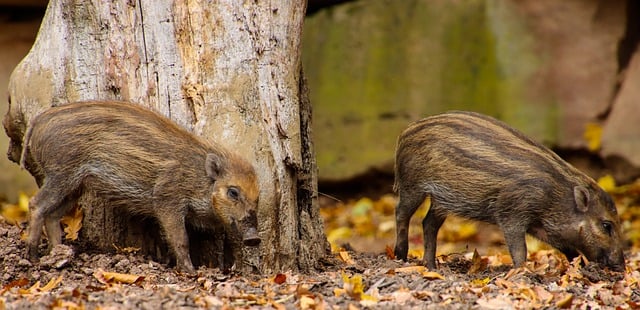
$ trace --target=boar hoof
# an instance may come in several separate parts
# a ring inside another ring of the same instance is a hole
[[[178,270],[184,273],[191,274],[195,274],[195,269],[192,264],[183,265],[185,264],[178,266]]]

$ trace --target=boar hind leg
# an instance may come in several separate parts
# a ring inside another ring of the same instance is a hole
[[[394,255],[399,259],[406,260],[408,251],[408,232],[410,219],[422,203],[426,197],[426,194],[422,193],[409,193],[405,190],[400,189],[399,192],[399,201],[395,211],[396,221],[396,243],[394,251]]]
[[[69,196],[55,209],[53,213],[48,216],[45,220],[45,227],[47,235],[49,241],[48,250],[50,252],[52,248],[59,244],[61,244],[62,240],[62,230],[60,224],[60,219],[71,210],[77,201],[77,197],[73,196]]]
[[[185,224],[185,220],[183,216],[176,216],[176,214],[167,214],[158,218],[163,229],[167,240],[176,257],[176,264],[179,269],[184,272],[193,273],[195,270],[192,263],[189,252],[189,242]]]
[[[27,244],[27,254],[29,259],[33,261],[37,260],[38,256],[38,248],[41,238],[43,225],[46,223],[47,231],[51,243],[60,243],[61,233],[59,223],[60,217],[67,211],[59,209],[68,207],[64,203],[69,193],[60,191],[62,182],[54,178],[47,178],[39,191],[29,202],[30,217]]]
[[[436,269],[436,264],[435,257],[436,253],[437,237],[438,232],[443,223],[447,216],[442,216],[437,213],[435,205],[437,203],[432,199],[430,208],[422,223],[423,229],[423,237],[424,247],[423,264],[427,266],[429,269],[434,270]]]

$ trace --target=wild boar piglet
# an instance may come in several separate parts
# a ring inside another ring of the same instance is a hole
[[[23,164],[35,177],[40,189],[30,202],[30,216],[28,244],[28,257],[36,260],[43,224],[46,229],[50,248],[61,242],[60,218],[73,206],[83,192],[90,191],[106,201],[109,206],[122,207],[132,213],[157,218],[180,269],[190,272],[194,270],[190,256],[188,235],[185,227],[187,223],[199,228],[223,228],[227,233],[248,245],[259,245],[256,211],[259,192],[256,174],[252,165],[244,158],[228,150],[199,138],[159,114],[134,104],[105,101],[94,101],[67,104],[51,108],[34,118],[27,130],[22,158]]]
[[[410,124],[398,138],[395,162],[395,190],[400,197],[396,210],[396,257],[406,260],[408,249],[408,229],[410,218],[429,195],[432,204],[422,223],[424,239],[424,264],[431,269],[436,269],[436,236],[447,215],[455,215],[465,218],[495,224],[501,229],[515,266],[520,266],[526,261],[527,253],[525,238],[527,233],[555,247],[571,259],[581,253],[587,258],[619,271],[624,270],[623,239],[619,217],[611,197],[592,179],[572,166],[546,147],[534,141],[497,119],[477,113],[456,111],[428,117]]]

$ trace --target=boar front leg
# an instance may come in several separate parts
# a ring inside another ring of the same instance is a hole
[[[177,212],[178,213],[165,214],[158,217],[158,219],[164,231],[165,235],[170,247],[173,251],[176,258],[176,264],[179,270],[189,273],[194,273],[195,271],[190,256],[188,235],[186,229],[184,216]]]
[[[525,238],[527,225],[520,223],[521,221],[514,220],[512,221],[506,221],[507,224],[499,225],[503,232],[506,243],[513,261],[514,267],[519,267],[523,266],[526,260],[527,255],[526,240]]]

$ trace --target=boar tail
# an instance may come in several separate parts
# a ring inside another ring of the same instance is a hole
[[[27,130],[24,136],[20,160],[20,166],[22,169],[26,169],[26,161],[27,159],[28,147],[32,133],[33,126],[31,125],[32,126],[27,126]]]

